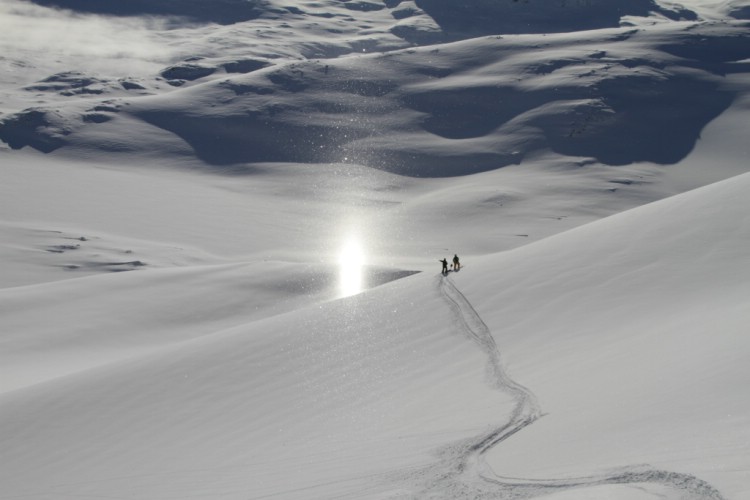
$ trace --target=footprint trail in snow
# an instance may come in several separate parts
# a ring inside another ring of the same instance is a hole
[[[518,479],[501,477],[494,473],[486,462],[485,455],[492,448],[531,424],[543,415],[541,408],[532,392],[509,377],[504,369],[499,351],[490,330],[475,309],[448,276],[438,275],[437,286],[441,295],[450,307],[462,332],[470,338],[486,353],[492,383],[498,391],[511,395],[515,403],[515,408],[508,419],[492,431],[472,440],[460,443],[448,450],[444,450],[441,461],[419,474],[421,482],[428,483],[415,496],[419,498],[528,499],[565,491],[608,485],[629,486],[642,494],[644,499],[657,497],[672,500],[726,500],[712,485],[692,475],[655,469],[649,465],[628,466],[584,477],[543,480]]]

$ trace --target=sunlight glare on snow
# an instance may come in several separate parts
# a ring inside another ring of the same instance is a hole
[[[365,258],[360,239],[354,236],[350,236],[343,245],[339,254],[339,280],[340,296],[345,297],[360,293],[363,289],[363,278]]]

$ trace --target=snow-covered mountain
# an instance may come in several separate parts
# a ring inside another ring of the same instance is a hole
[[[750,401],[747,397],[750,309],[748,196],[750,161],[750,3],[742,0],[626,1],[616,0],[479,0],[159,1],[5,0],[0,7],[0,236],[0,498],[339,498],[742,499],[750,496]],[[443,276],[438,260],[456,254],[465,267]]]
[[[702,128],[731,104],[738,91],[726,78],[745,70],[743,61],[750,57],[746,22],[656,22],[651,25],[615,27],[623,13],[644,14],[648,5],[611,1],[592,4],[549,2],[543,7],[526,2],[480,2],[476,8],[449,2],[420,2],[407,19],[423,21],[430,12],[439,38],[449,33],[475,34],[476,30],[503,33],[531,26],[540,29],[555,20],[562,34],[481,37],[453,43],[413,47],[410,39],[397,37],[400,14],[407,6],[362,2],[332,2],[329,22],[311,21],[323,17],[320,12],[265,4],[261,19],[240,24],[236,34],[216,25],[176,30],[175,39],[209,33],[227,45],[207,47],[145,79],[128,75],[115,80],[75,71],[60,72],[22,87],[37,97],[53,96],[49,106],[32,106],[4,118],[0,137],[13,148],[30,146],[47,153],[66,146],[93,147],[114,152],[163,151],[167,131],[175,149],[189,145],[189,153],[212,165],[266,162],[356,163],[412,176],[455,176],[519,163],[527,156],[545,148],[566,156],[591,158],[612,166],[637,162],[676,163],[690,152]],[[267,31],[279,49],[247,50],[257,39],[264,40]],[[281,45],[284,30],[300,41]],[[601,28],[582,35],[566,31],[578,28]],[[363,9],[363,24],[352,28],[358,10]],[[248,8],[248,2],[235,2],[237,10]],[[346,32],[327,41],[325,34]],[[174,92],[157,91],[172,85]]]

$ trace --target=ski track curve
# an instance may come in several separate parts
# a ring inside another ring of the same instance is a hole
[[[441,459],[439,463],[422,471],[419,475],[427,484],[414,498],[436,499],[451,498],[498,499],[527,499],[562,491],[606,485],[633,485],[646,490],[650,487],[671,489],[679,500],[727,500],[712,485],[692,475],[656,469],[648,465],[627,466],[585,477],[533,480],[498,476],[486,462],[485,456],[488,451],[543,416],[542,410],[534,394],[527,388],[512,379],[504,369],[499,350],[489,328],[468,300],[455,285],[448,275],[437,276],[436,286],[442,297],[448,304],[462,333],[475,342],[488,356],[488,369],[491,375],[491,382],[498,391],[510,394],[515,402],[515,408],[508,419],[492,431],[475,438],[441,450]]]

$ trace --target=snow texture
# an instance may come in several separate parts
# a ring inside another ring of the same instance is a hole
[[[331,499],[743,500],[750,497],[749,243],[750,239],[750,3],[746,0],[474,0],[272,0],[172,1],[5,0],[0,6],[0,326],[0,499]],[[463,267],[442,275],[439,260],[459,254]]]

